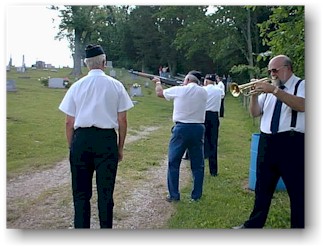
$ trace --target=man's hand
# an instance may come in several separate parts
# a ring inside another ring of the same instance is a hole
[[[156,84],[161,84],[160,79],[157,77],[155,77],[151,80]]]
[[[254,90],[259,93],[272,93],[276,87],[273,85],[267,82],[259,82],[255,84],[255,88]]]

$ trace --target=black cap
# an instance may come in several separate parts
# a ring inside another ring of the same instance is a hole
[[[194,71],[190,71],[188,74],[194,75],[197,79],[201,81],[202,80],[202,76],[201,72],[193,70]]]
[[[94,45],[90,44],[89,46],[88,44],[85,50],[86,54],[86,58],[89,58],[97,56],[103,54],[105,54],[101,46],[99,45]]]
[[[216,82],[216,75],[214,74],[207,74],[205,77],[205,79],[210,80]]]

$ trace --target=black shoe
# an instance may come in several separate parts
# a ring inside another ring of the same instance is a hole
[[[176,202],[180,201],[180,199],[172,198],[169,196],[167,196],[166,199],[167,202]]]
[[[231,228],[234,229],[246,229],[245,225],[244,224],[237,226]]]
[[[218,176],[217,172],[216,174],[211,174],[212,177],[214,177]]]

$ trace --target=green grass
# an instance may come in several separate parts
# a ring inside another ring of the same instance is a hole
[[[239,100],[227,95],[225,102],[225,118],[221,119],[219,142],[219,176],[215,178],[209,176],[207,163],[203,197],[199,203],[189,203],[190,185],[182,191],[183,200],[176,205],[176,214],[169,220],[168,228],[228,228],[240,224],[248,217],[253,205],[254,194],[246,189],[248,182],[251,134],[258,131],[258,121],[253,121]],[[57,72],[28,70],[24,75],[11,71],[7,73],[7,79],[15,79],[18,91],[15,93],[7,93],[7,177],[15,176],[21,173],[36,171],[49,168],[59,161],[68,157],[67,145],[65,138],[65,115],[58,110],[58,106],[65,94],[66,89],[50,89],[45,87],[37,80],[41,77],[66,77],[70,74],[70,69],[62,69]],[[147,88],[143,86],[149,79],[139,78],[135,81],[142,85],[144,97],[135,97],[134,100],[138,102],[128,113],[128,121],[129,133],[135,133],[145,127],[157,126],[159,129],[138,141],[125,145],[124,160],[120,164],[118,172],[120,179],[124,177],[133,181],[144,179],[143,172],[154,166],[159,166],[161,161],[166,157],[172,122],[172,103],[156,97],[152,83]],[[270,228],[289,228],[289,200],[286,192],[275,193],[267,223]],[[118,78],[129,88],[134,82],[125,69],[116,69]],[[18,78],[25,75],[31,78]],[[88,73],[84,68],[84,74]]]
[[[57,72],[30,69],[24,74],[18,73],[13,70],[7,73],[7,79],[15,79],[18,92],[14,92],[7,93],[7,175],[11,177],[23,172],[44,169],[50,167],[59,161],[67,157],[68,151],[65,136],[65,115],[57,109],[66,92],[66,89],[50,89],[42,85],[38,79],[41,77],[69,77],[72,81],[76,81],[69,76],[71,69],[61,69]],[[142,87],[144,97],[137,97],[133,99],[138,102],[133,109],[128,112],[128,117],[129,133],[136,131],[140,131],[141,127],[156,126],[166,126],[170,129],[172,107],[171,103],[156,97],[152,83],[151,82],[148,88]],[[127,71],[123,69],[115,69],[117,72],[118,79],[122,80],[128,89],[134,82]],[[139,78],[135,81],[143,85],[148,80],[143,78]],[[83,74],[88,73],[84,67]],[[29,77],[28,79],[20,77]]]

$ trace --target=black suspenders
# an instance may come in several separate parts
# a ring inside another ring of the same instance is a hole
[[[297,115],[297,111],[293,110],[292,111],[291,123],[290,127],[294,127],[292,128],[296,127]],[[302,82],[300,81],[304,81],[301,79],[296,83],[294,91],[294,95],[296,96],[299,85]]]

